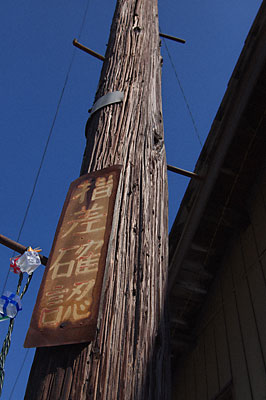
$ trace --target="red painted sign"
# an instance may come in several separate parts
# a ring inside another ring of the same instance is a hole
[[[118,185],[121,170],[121,166],[116,166],[82,176],[71,184],[58,225],[52,249],[41,285],[24,346],[29,347],[41,347],[86,342],[91,341],[95,334],[99,306],[106,259]]]

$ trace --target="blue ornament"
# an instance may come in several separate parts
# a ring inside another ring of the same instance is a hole
[[[1,295],[0,300],[0,312],[4,318],[5,317],[14,318],[17,314],[22,308],[21,304],[21,300],[19,296],[9,291],[7,291]]]

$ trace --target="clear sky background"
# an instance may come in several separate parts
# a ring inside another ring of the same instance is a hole
[[[41,247],[44,255],[48,256],[59,217],[70,182],[78,177],[85,143],[84,129],[88,116],[88,109],[92,106],[101,68],[101,61],[95,59],[72,46],[72,39],[79,36],[86,7],[88,11],[80,38],[80,42],[104,55],[116,0],[45,0],[4,1],[0,2],[0,35],[1,39],[0,94],[1,115],[0,122],[1,137],[0,162],[1,169],[0,184],[0,233],[17,241],[23,221],[45,146],[50,132],[71,60],[73,60],[68,79],[29,211],[19,239],[21,244]],[[202,143],[205,140],[250,27],[262,0],[159,0],[160,25],[162,32],[186,39],[186,45],[166,41],[175,70],[172,66],[165,45],[162,40],[163,69],[162,80],[163,106],[167,163],[192,171],[201,150],[198,134]],[[4,387],[2,399],[23,399],[34,351],[24,349],[23,344],[44,269],[41,265],[35,273],[29,290],[23,300],[23,309],[16,319],[10,351],[6,362]],[[169,227],[171,227],[189,179],[169,172]],[[17,275],[10,273],[5,286],[12,251],[0,246],[0,292],[6,286],[7,290],[16,291]],[[8,326],[8,321],[0,322],[0,340],[2,345]],[[195,122],[194,126],[177,79],[176,73],[181,84]]]

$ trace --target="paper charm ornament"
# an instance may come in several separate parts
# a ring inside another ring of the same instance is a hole
[[[5,317],[14,318],[17,314],[22,308],[21,304],[21,300],[19,296],[9,291],[5,291],[0,298],[0,309],[1,317]]]
[[[19,256],[15,256],[17,257],[10,258],[10,268],[15,274],[19,274],[21,272],[20,268],[17,264],[17,260],[21,257]]]
[[[33,273],[37,267],[41,265],[41,261],[38,252],[42,250],[34,249],[33,250],[30,246],[23,254],[23,255],[19,257],[16,261],[16,265],[20,270],[21,273],[25,272],[29,274],[29,275]]]

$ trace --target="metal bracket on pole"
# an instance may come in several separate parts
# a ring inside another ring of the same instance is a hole
[[[188,171],[180,168],[169,165],[167,165],[167,170],[177,173],[181,175],[186,176],[190,178],[194,178],[200,180],[204,179],[199,175],[193,172]]]
[[[124,98],[124,92],[116,91],[114,92],[112,92],[108,93],[97,100],[93,106],[90,111],[90,116],[98,110],[100,110],[99,109],[111,104],[122,102]]]
[[[97,53],[81,44],[76,40],[78,39],[74,39],[73,41],[73,45],[78,48],[100,60],[103,61],[105,60],[105,57],[101,55],[98,53]]]
[[[159,33],[159,36],[164,38],[178,42],[184,44],[186,43],[186,40],[179,38],[169,35],[163,33]]]

